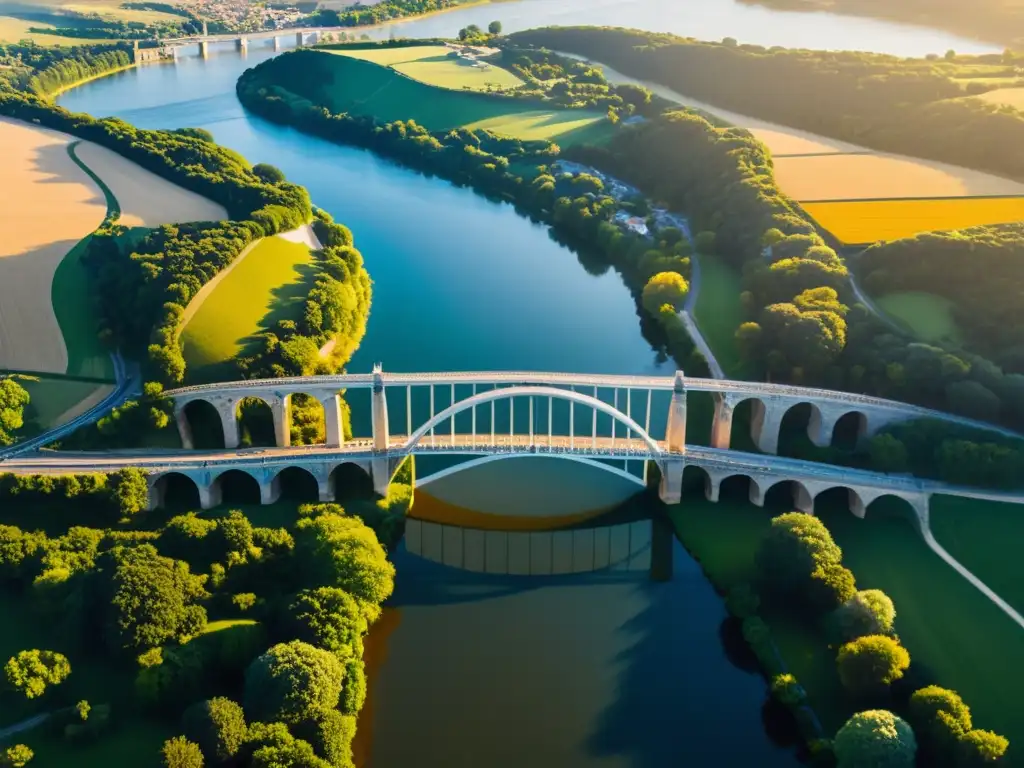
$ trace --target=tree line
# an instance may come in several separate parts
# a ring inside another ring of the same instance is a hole
[[[1004,736],[975,727],[969,707],[956,692],[928,682],[926,671],[912,668],[910,653],[901,645],[896,623],[897,611],[892,599],[879,589],[858,590],[854,574],[843,564],[842,553],[825,525],[813,516],[793,511],[775,518],[757,546],[753,581],[732,586],[726,601],[729,612],[742,621],[742,633],[771,682],[772,696],[792,712],[802,736],[808,741],[813,764],[852,768],[875,764],[903,768],[921,765],[961,768],[1002,764],[1010,743]],[[831,739],[823,739],[817,719],[810,714],[807,692],[794,675],[785,671],[764,614],[812,627],[822,644],[836,649],[835,663],[845,705],[857,710]]]
[[[30,41],[15,44],[0,43],[0,90],[23,89],[45,95],[77,81],[126,66],[132,62],[131,47],[124,43],[66,47],[42,46]]]
[[[335,503],[300,506],[298,520],[287,527],[258,527],[237,510],[212,518],[189,513],[167,518],[146,516],[147,482],[141,470],[124,470],[115,476],[27,477],[0,476],[0,493],[7,509],[42,515],[73,500],[72,517],[93,523],[71,527],[59,535],[0,524],[0,586],[14,601],[31,600],[33,620],[46,627],[53,649],[24,649],[5,666],[9,687],[0,694],[6,712],[21,711],[27,699],[48,709],[70,703],[64,690],[75,683],[76,673],[65,654],[129,673],[126,690],[116,675],[108,693],[117,706],[84,702],[58,709],[37,735],[76,742],[103,739],[108,725],[140,712],[153,721],[180,726],[183,735],[164,745],[165,767],[224,764],[259,767],[274,765],[352,766],[351,742],[366,693],[362,638],[381,613],[380,603],[392,592],[395,571],[374,531]],[[394,528],[378,513],[374,520],[394,544]]]
[[[661,272],[675,271],[684,279],[689,273],[689,245],[678,230],[666,231],[653,241],[624,231],[612,223],[613,215],[623,206],[606,193],[600,180],[588,174],[556,173],[550,165],[559,152],[557,146],[548,141],[526,141],[479,130],[456,129],[433,133],[410,120],[381,124],[368,115],[335,114],[290,89],[312,81],[322,54],[299,50],[262,63],[242,74],[235,89],[243,106],[272,121],[293,126],[333,141],[365,147],[421,171],[472,187],[483,194],[514,203],[524,214],[551,225],[559,240],[576,248],[587,267],[601,270],[616,267],[637,298],[643,328],[656,347],[664,349],[695,375],[707,374],[706,362],[692,343],[671,301],[651,313],[643,309],[641,294],[650,279]],[[510,171],[513,160],[518,168],[532,165],[534,174]]]
[[[347,27],[376,25],[395,19],[434,12],[455,6],[457,0],[382,0],[382,2],[370,5],[357,4],[351,8],[340,10],[321,8],[301,19],[303,26],[342,26]]]
[[[716,43],[636,30],[590,27],[568,27],[531,30],[510,35],[513,44],[572,52],[604,63],[632,77],[658,82],[688,96],[730,110],[880,150],[938,160],[1024,179],[1024,112],[975,99],[965,99],[963,86],[953,78],[967,65],[977,63],[1014,65],[1012,55],[1007,63],[1000,54],[977,57],[956,57],[951,61],[932,59],[908,59],[874,53],[771,48],[739,44],[730,39]]]

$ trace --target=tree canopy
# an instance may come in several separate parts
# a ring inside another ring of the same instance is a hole
[[[837,732],[834,742],[834,748],[838,768],[863,768],[868,765],[874,768],[914,768],[917,746],[913,730],[905,721],[885,710],[871,710],[856,714]]]
[[[8,685],[24,694],[29,700],[43,695],[48,687],[60,684],[71,674],[71,667],[67,658],[62,654],[53,651],[32,649],[20,652],[6,662],[5,673]]]
[[[297,723],[336,708],[340,699],[345,673],[342,663],[331,653],[297,640],[276,645],[252,662],[245,675],[245,710],[251,719],[267,722],[279,721],[287,723]]]

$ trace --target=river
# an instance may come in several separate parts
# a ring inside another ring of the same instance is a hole
[[[729,660],[722,633],[725,610],[693,560],[676,543],[673,581],[659,585],[632,573],[557,577],[503,577],[458,571],[399,551],[397,588],[385,620],[371,638],[371,700],[359,726],[361,766],[521,766],[653,768],[672,764],[794,766],[793,751],[775,745],[762,726],[763,680]],[[634,301],[615,273],[591,274],[542,227],[470,192],[405,170],[366,152],[326,143],[245,115],[233,94],[241,71],[275,54],[255,43],[244,57],[228,46],[215,47],[208,59],[185,55],[176,64],[146,66],[86,84],[59,97],[63,107],[100,116],[114,115],[146,128],[203,127],[254,162],[269,161],[310,191],[314,201],[352,229],[375,283],[369,330],[349,369],[366,372],[375,361],[392,371],[523,369],[630,374],[672,373],[641,334]],[[772,11],[720,0],[661,3],[650,0],[526,0],[457,11],[394,25],[396,35],[452,35],[461,26],[501,19],[508,31],[546,23],[632,25],[714,39],[732,35],[743,42],[879,50],[906,55],[990,48],[938,32],[889,23]],[[503,473],[463,472],[462,499],[484,513],[527,511],[539,518],[573,512],[599,488],[609,501],[630,495],[636,486],[592,468],[561,466],[555,488],[550,473],[525,473],[509,460]],[[367,413],[355,405],[355,431],[368,432]],[[451,503],[459,503],[458,485],[437,483]]]

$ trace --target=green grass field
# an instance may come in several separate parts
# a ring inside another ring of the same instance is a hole
[[[736,330],[745,319],[744,310],[739,297],[743,290],[740,277],[736,270],[715,256],[695,254],[692,258],[699,258],[701,271],[701,285],[695,309],[696,322],[726,374],[734,378],[743,378],[747,367],[740,356],[735,337]]]
[[[314,257],[306,246],[274,236],[261,241],[245,257],[212,291],[182,331],[189,383],[221,380],[223,375],[234,373],[234,359],[240,355],[256,334],[275,325],[280,319],[296,319],[311,285]]]
[[[911,655],[914,671],[940,685],[958,690],[971,707],[976,727],[997,731],[1018,744],[1024,741],[1024,723],[1018,715],[1016,677],[1008,672],[1024,665],[1024,641],[1017,626],[930,550],[907,519],[903,503],[886,498],[871,506],[866,520],[856,519],[837,498],[820,499],[817,511],[843,550],[845,564],[855,573],[859,589],[880,588],[892,597],[897,609],[896,629]],[[708,503],[699,495],[685,495],[683,503],[668,509],[680,539],[721,589],[753,576],[753,558],[759,538],[769,525],[770,518],[789,508],[759,509],[741,500],[724,498],[719,504]],[[843,695],[834,667],[834,654],[813,631],[784,617],[771,616],[767,618],[787,664],[807,689],[812,704],[828,730],[836,729],[857,707]]]
[[[57,425],[58,417],[93,393],[100,385],[96,383],[58,378],[40,378],[35,381],[18,381],[29,393],[31,400],[26,413],[26,421],[40,432]]]
[[[318,72],[308,72],[304,82],[290,81],[288,88],[313,101],[328,107],[331,111],[373,116],[383,122],[412,119],[432,131],[448,130],[459,127],[474,129],[485,128],[494,132],[522,139],[549,139],[562,145],[599,141],[609,136],[613,129],[603,112],[542,107],[532,102],[433,87],[401,75],[386,67],[349,57],[323,54]]]
[[[1019,505],[944,496],[933,496],[931,507],[931,524],[933,535],[946,550],[1018,611],[1024,613],[1024,561],[1020,556],[1020,544],[1024,539],[1024,518]]]
[[[415,80],[433,86],[457,90],[466,89],[484,91],[489,87],[516,88],[524,83],[512,73],[501,67],[488,64],[477,66],[467,59],[450,56],[452,49],[442,46],[417,46],[399,48],[349,49],[329,50],[330,53],[349,57],[388,67]]]
[[[897,292],[874,299],[879,308],[906,328],[915,336],[924,342],[943,342],[960,343],[961,335],[952,313],[953,303],[945,298],[923,292]]]

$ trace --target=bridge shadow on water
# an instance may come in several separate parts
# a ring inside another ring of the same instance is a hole
[[[797,764],[792,750],[776,746],[766,733],[761,714],[767,688],[727,625],[723,604],[688,553],[673,539],[674,576],[668,583],[654,583],[643,573],[613,572],[545,577],[501,576],[466,572],[427,561],[399,549],[394,558],[397,569],[396,591],[388,605],[402,616],[396,630],[386,639],[388,660],[371,680],[374,697],[372,768],[412,764],[501,768],[518,766],[656,768],[676,764],[786,766]]]

